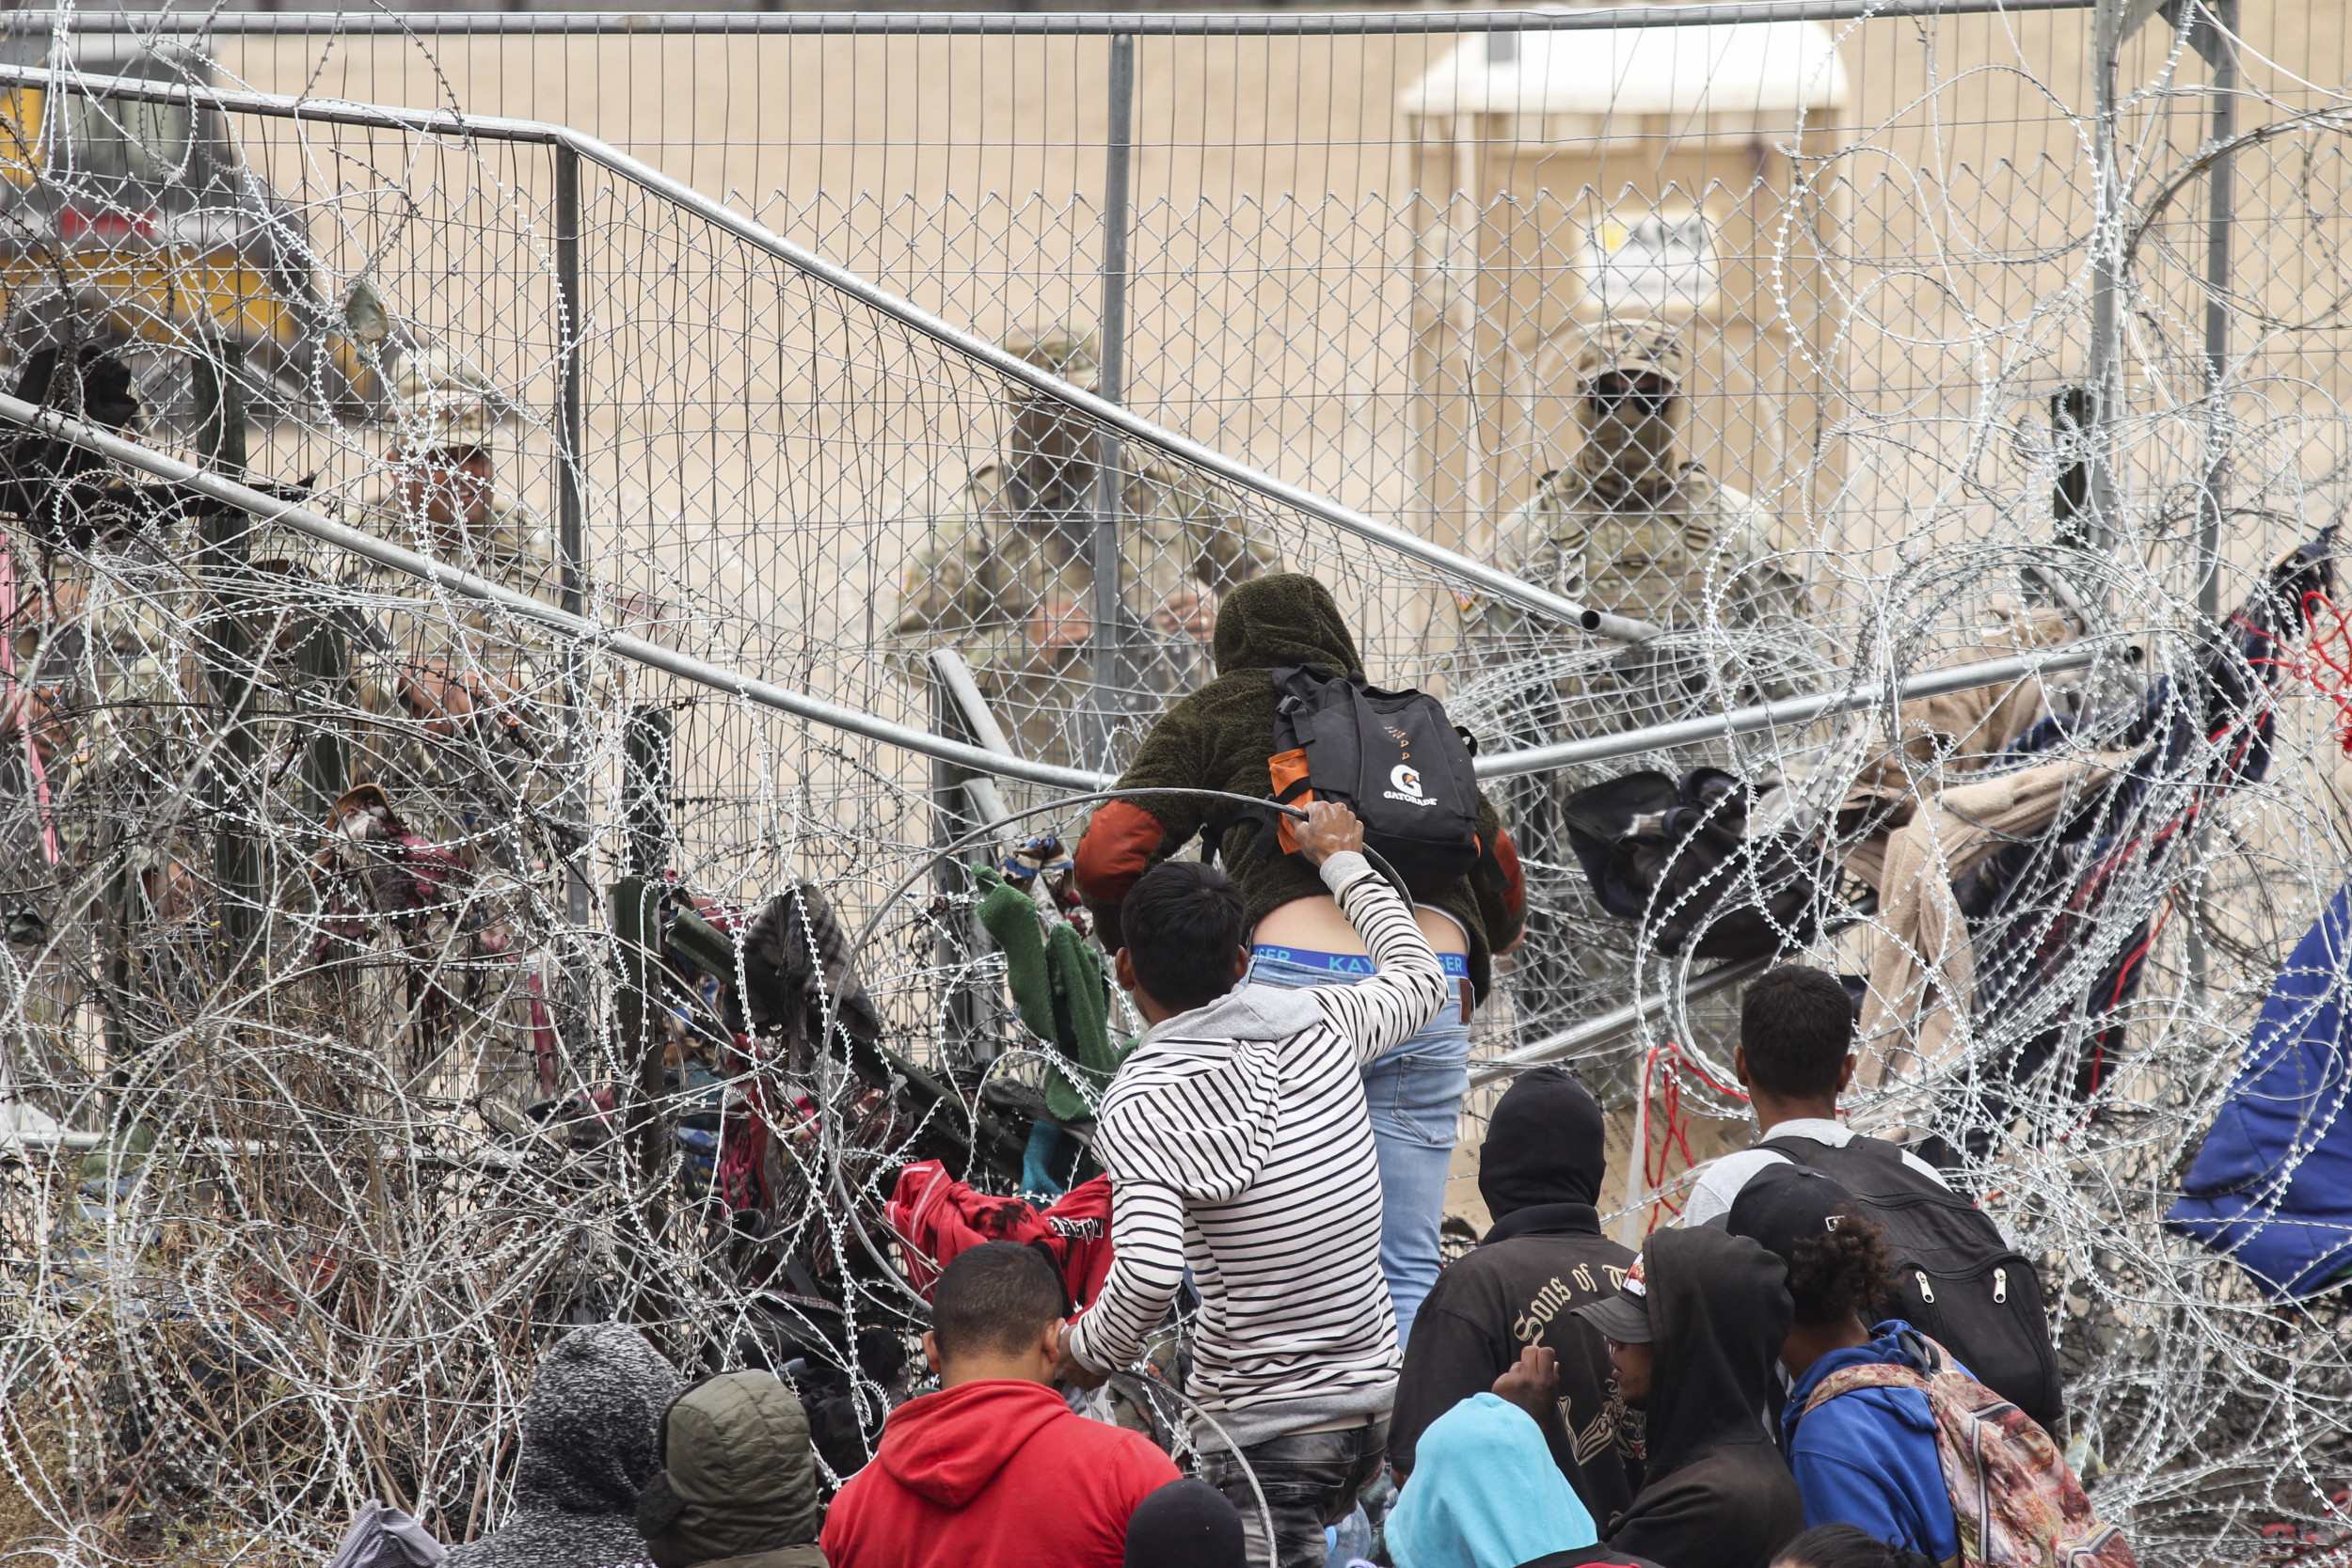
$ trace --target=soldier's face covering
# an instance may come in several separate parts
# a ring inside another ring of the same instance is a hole
[[[1576,407],[1584,437],[1576,464],[1590,479],[1613,481],[1616,484],[1640,490],[1656,489],[1671,482],[1677,465],[1684,402],[1674,384],[1659,376],[1629,377],[1613,374],[1601,376],[1586,388]]]
[[[1088,453],[1089,429],[1062,404],[1044,397],[1023,397],[1014,404],[1010,454],[1023,479],[1042,499],[1069,502],[1079,499],[1093,471]]]

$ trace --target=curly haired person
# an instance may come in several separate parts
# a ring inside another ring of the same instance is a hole
[[[1833,1179],[1803,1167],[1780,1164],[1754,1175],[1732,1204],[1724,1227],[1758,1243],[1786,1260],[1794,1317],[1778,1358],[1790,1382],[1782,1419],[1784,1445],[1810,1528],[1836,1524],[1856,1526],[1874,1541],[1917,1552],[1941,1564],[1958,1560],[1959,1530],[1937,1454],[1935,1423],[1925,1393],[1912,1387],[1856,1387],[1806,1410],[1811,1396],[1834,1371],[1859,1365],[1890,1364],[1929,1370],[1916,1332],[1899,1319],[1871,1324],[1865,1316],[1887,1298],[1890,1259],[1880,1227],[1851,1208],[1851,1195]]]

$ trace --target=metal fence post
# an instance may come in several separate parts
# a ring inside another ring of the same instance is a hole
[[[2229,313],[2225,296],[2231,284],[2234,216],[2233,157],[2225,151],[2215,154],[2210,167],[2203,353],[2207,378],[2206,451],[2193,565],[2200,631],[2217,627],[2220,617],[2220,543],[2228,444],[2227,363],[2229,353]],[[2237,0],[2205,0],[2203,16],[2193,3],[2181,6],[2180,22],[2210,63],[2213,95],[2210,146],[2225,148],[2235,134]],[[2197,832],[2198,863],[2185,883],[2192,917],[2184,926],[2190,993],[2202,1002],[2211,980],[2211,958],[2201,919],[2207,884],[2202,851],[2208,837],[2201,822]],[[2210,28],[2211,49],[2201,48]]]
[[[583,457],[580,345],[583,331],[580,279],[580,159],[576,150],[559,143],[554,153],[559,376],[557,435],[559,505],[559,561],[563,610],[574,615],[584,613],[584,501],[580,467]],[[583,666],[580,650],[573,645],[564,654],[565,734],[564,747],[567,777],[561,799],[566,827],[578,826],[582,835],[565,856],[567,920],[576,927],[587,925],[590,914],[590,885],[584,862],[586,814]]]
[[[2086,547],[2101,552],[2111,548],[2117,536],[2114,420],[2119,410],[2122,381],[2120,273],[2123,208],[2117,152],[2119,105],[2115,87],[2128,0],[2095,0],[2091,63],[2094,119],[2093,130],[2092,315],[2087,382],[2090,397],[2088,440],[2090,513]]]
[[[657,883],[668,873],[672,834],[671,806],[674,790],[674,717],[664,705],[641,705],[632,711],[627,733],[622,804],[627,835],[628,875]]]
[[[248,722],[255,686],[255,655],[246,620],[248,585],[240,580],[248,569],[251,519],[226,506],[211,505],[202,509],[200,559],[210,594],[214,630],[204,643],[209,681],[218,710],[220,746],[207,780],[220,900],[218,930],[224,950],[224,974],[233,974],[249,961],[264,901],[258,844],[237,816],[253,797],[260,745]],[[247,458],[242,348],[233,338],[207,332],[192,365],[199,457],[205,467],[237,480],[245,477]]]
[[[664,1041],[658,1022],[660,973],[655,949],[660,940],[659,887],[633,875],[612,884],[610,914],[616,964],[613,1015],[624,1098],[619,1108],[622,1138],[634,1179],[636,1235],[626,1238],[622,1253],[628,1263],[628,1304],[624,1319],[641,1324],[664,1322],[669,1314],[672,1291],[661,1272],[661,1239],[667,1224],[670,1143],[660,1103],[667,1092]]]
[[[2222,513],[2221,495],[2227,450],[2227,404],[2225,386],[2229,350],[2229,315],[2225,296],[2231,283],[2234,219],[2233,156],[2225,150],[2213,157],[2210,173],[2204,341],[2208,404],[2206,465],[2197,544],[2196,577],[2200,620],[2208,626],[2219,620],[2218,561]],[[2216,28],[2212,60],[2211,146],[2224,148],[2235,135],[2237,74],[2233,37],[2238,20],[2238,0],[2208,0],[2209,15],[2192,25]]]
[[[1114,33],[1109,40],[1108,103],[1100,312],[1098,325],[1098,395],[1111,403],[1122,403],[1131,214],[1130,193],[1135,72],[1135,39],[1132,33]],[[1112,431],[1099,430],[1096,437],[1099,455],[1092,549],[1095,767],[1109,770],[1117,725],[1127,705],[1121,524],[1123,483],[1120,446]]]
[[[994,1059],[993,986],[975,980],[970,971],[989,941],[969,900],[977,882],[970,871],[977,853],[971,847],[949,852],[962,834],[978,822],[968,783],[976,775],[936,756],[931,763],[933,842],[941,850],[933,868],[935,923],[934,959],[942,980],[942,1065],[950,1078],[968,1077]],[[930,683],[933,733],[961,740],[969,737],[969,728],[945,681],[935,674]],[[993,853],[984,848],[977,858],[993,861]]]

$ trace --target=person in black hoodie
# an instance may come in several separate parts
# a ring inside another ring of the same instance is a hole
[[[1806,1528],[1802,1497],[1763,1420],[1776,1359],[1794,1315],[1783,1261],[1759,1244],[1708,1226],[1653,1233],[1620,1293],[1577,1310],[1606,1337],[1622,1397],[1646,1415],[1645,1483],[1602,1544],[1684,1568],[1769,1568],[1776,1552]]]
[[[1390,1435],[1390,1462],[1400,1481],[1411,1471],[1420,1433],[1463,1399],[1496,1387],[1530,1346],[1548,1348],[1556,1355],[1557,1384],[1536,1416],[1556,1464],[1605,1535],[1629,1505],[1640,1480],[1631,1419],[1612,1387],[1608,1352],[1601,1335],[1574,1309],[1617,1293],[1635,1255],[1602,1235],[1595,1202],[1605,1165],[1603,1115],[1588,1092],[1562,1068],[1543,1067],[1523,1073],[1495,1105],[1480,1157],[1479,1188],[1494,1223],[1479,1245],[1448,1268],[1422,1305],[1405,1359]]]

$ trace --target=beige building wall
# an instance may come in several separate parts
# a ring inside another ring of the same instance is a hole
[[[1279,40],[1145,39],[1138,45],[1131,402],[1190,436],[1372,512],[1465,541],[1562,456],[1561,355],[1540,352],[1574,292],[1568,265],[1584,221],[1600,209],[1682,202],[1722,214],[1723,303],[1695,327],[1694,451],[1711,468],[1776,503],[1827,548],[1851,549],[1947,528],[1980,531],[2009,499],[2026,498],[2028,522],[2047,487],[1984,439],[1997,426],[2046,423],[2045,392],[2083,373],[2089,163],[2088,11],[1841,25],[1838,47],[1853,89],[1796,148],[1771,135],[1692,146],[1651,132],[1533,145],[1504,123],[1427,127],[1397,107],[1402,90],[1459,40],[1450,36]],[[227,72],[258,87],[561,120],[606,138],[977,332],[1096,311],[1107,44],[1098,38],[435,38],[223,40]],[[2265,263],[2258,306],[2309,297],[2332,278],[2333,150],[2312,138],[2320,169],[2297,169],[2293,137],[2242,162],[2243,260]],[[2161,87],[2201,85],[2206,68],[2154,24],[2126,47],[2126,174],[2140,192],[2178,172],[2202,135],[2202,98],[2162,99]],[[2247,105],[2248,122],[2312,106],[2344,73],[2343,14],[2329,8],[2248,6],[2249,76],[2274,100]],[[2149,236],[2163,315],[2134,325],[2142,395],[2173,400],[2200,327],[2188,277],[2201,191],[2188,191]],[[1425,233],[1465,192],[1478,214],[1477,329],[1466,350],[1428,334]],[[2306,333],[2280,343],[2313,394],[2333,398],[2341,372]]]

